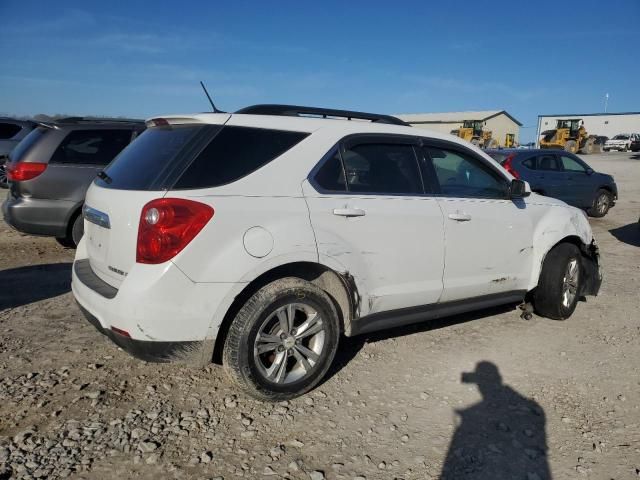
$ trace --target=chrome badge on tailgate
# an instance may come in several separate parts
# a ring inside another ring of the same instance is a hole
[[[85,204],[83,208],[83,214],[85,219],[90,222],[107,229],[110,229],[110,223],[108,214],[95,209]]]

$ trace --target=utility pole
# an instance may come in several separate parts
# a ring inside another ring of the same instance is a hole
[[[604,109],[604,113],[607,113],[608,102],[609,98],[609,94],[607,93],[605,94]]]

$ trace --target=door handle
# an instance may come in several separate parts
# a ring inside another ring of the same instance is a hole
[[[452,213],[448,214],[448,218],[449,218],[456,221],[462,222],[471,220],[471,215],[465,213],[455,212],[457,213]]]
[[[333,210],[333,214],[338,216],[351,217],[355,217],[364,216],[366,212],[365,211],[361,209],[349,208],[337,208]]]

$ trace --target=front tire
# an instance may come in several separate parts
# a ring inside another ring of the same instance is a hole
[[[608,212],[611,207],[612,201],[611,193],[604,189],[600,189],[597,193],[592,206],[587,212],[591,217],[600,218],[605,216]]]
[[[539,315],[557,320],[564,320],[570,317],[574,312],[581,293],[583,271],[580,251],[575,245],[568,243],[561,243],[548,252],[543,265],[538,285],[533,297],[534,310]]]
[[[339,342],[340,324],[336,308],[330,297],[322,290],[311,283],[298,278],[289,277],[277,280],[261,288],[242,307],[231,325],[224,344],[223,363],[231,379],[248,394],[261,400],[274,401],[286,400],[302,395],[316,386],[322,379],[332,363]]]
[[[578,147],[578,145],[576,141],[572,140],[567,140],[564,147],[564,150],[574,154],[577,153]]]

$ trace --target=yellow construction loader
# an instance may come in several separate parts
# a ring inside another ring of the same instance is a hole
[[[461,128],[452,130],[451,134],[463,139],[481,148],[499,148],[499,143],[497,139],[492,138],[492,131],[485,130],[483,129],[485,122],[481,120],[464,120]]]
[[[563,119],[557,120],[556,129],[542,131],[540,141],[540,148],[544,148],[563,149],[569,152],[586,154],[599,153],[601,148],[600,144],[596,142],[597,137],[594,135],[589,135],[584,127],[582,119]]]
[[[512,148],[516,146],[515,141],[515,134],[506,133],[504,148]]]

